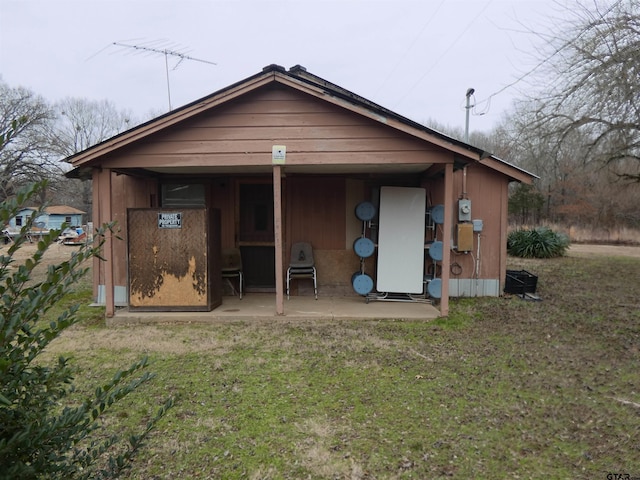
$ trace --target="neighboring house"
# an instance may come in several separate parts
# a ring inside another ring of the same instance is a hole
[[[390,244],[407,236],[418,237],[423,254],[418,258],[420,278],[435,274],[442,286],[437,296],[442,316],[448,314],[449,296],[500,295],[506,273],[507,206],[509,182],[531,183],[535,176],[480,149],[423,126],[295,66],[288,70],[272,64],[253,76],[118,135],[68,158],[73,168],[69,176],[93,179],[93,220],[97,224],[116,220],[123,241],[108,238],[102,260],[94,262],[94,296],[106,306],[106,316],[114,316],[115,306],[129,302],[128,243],[138,240],[129,236],[128,216],[135,209],[171,209],[179,213],[190,207],[206,207],[220,210],[219,237],[211,236],[206,246],[216,252],[225,247],[241,248],[247,291],[274,292],[276,313],[284,314],[284,278],[292,245],[301,240],[313,244],[320,295],[357,295],[353,282],[354,272],[365,270],[378,283],[379,260],[375,254],[363,260],[354,252],[354,241],[364,234],[378,242],[378,216],[365,223],[353,213],[365,201],[380,210],[383,192],[418,192],[418,230],[398,226]],[[434,242],[440,249],[435,261],[429,259]],[[388,217],[404,218],[403,210]],[[155,235],[153,228],[143,231]]]
[[[44,213],[38,216],[34,222],[34,231],[41,232],[41,231],[58,230],[62,228],[63,222],[69,227],[79,227],[83,225],[83,216],[85,212],[69,206],[50,206],[44,208]],[[15,217],[11,218],[7,229],[11,232],[17,232],[27,223],[29,218],[39,209],[36,208],[22,208]]]

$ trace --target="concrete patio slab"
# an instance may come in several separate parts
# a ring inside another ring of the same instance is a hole
[[[259,294],[249,293],[244,295],[242,301],[238,297],[224,296],[222,305],[209,312],[150,312],[132,311],[127,308],[117,309],[115,315],[106,321],[108,326],[151,323],[209,323],[266,320],[316,320],[320,321],[347,320],[394,319],[403,320],[431,320],[440,316],[439,310],[431,304],[426,302],[384,301],[371,301],[367,303],[363,297],[319,297],[317,301],[311,296],[293,296],[284,302],[284,315],[277,315],[274,294]]]

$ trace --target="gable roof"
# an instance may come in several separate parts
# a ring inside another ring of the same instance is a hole
[[[51,205],[53,206],[48,206],[43,209],[45,214],[52,215],[73,215],[83,214],[87,213],[83,211],[70,206],[62,205]],[[21,210],[26,211],[31,211],[33,212],[38,210],[38,207],[26,207]]]
[[[45,207],[44,211],[50,215],[70,215],[85,214],[86,212],[70,206],[62,205],[53,205],[51,206]]]
[[[81,177],[85,169],[92,166],[100,158],[149,136],[272,82],[284,84],[396,129],[432,143],[453,152],[462,164],[489,158],[501,166],[501,171],[514,180],[529,181],[536,176],[500,159],[481,149],[465,143],[400,115],[348,90],[310,73],[304,67],[297,65],[287,70],[278,65],[273,64],[263,68],[261,72],[233,84],[209,95],[160,116],[66,158],[75,167],[66,175],[70,177]],[[490,168],[491,162],[486,162]]]

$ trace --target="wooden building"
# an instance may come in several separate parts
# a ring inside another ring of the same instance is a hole
[[[506,268],[507,208],[509,182],[530,183],[535,176],[485,152],[412,121],[295,66],[288,70],[272,64],[255,75],[123,133],[68,158],[73,167],[70,176],[93,179],[93,224],[117,221],[123,240],[109,238],[105,246],[105,262],[95,261],[94,290],[96,301],[106,304],[106,315],[113,316],[115,306],[129,303],[128,227],[127,216],[130,209],[180,209],[202,207],[219,210],[219,230],[213,252],[232,246],[241,248],[247,291],[274,292],[276,313],[284,313],[284,282],[292,243],[306,241],[313,245],[320,295],[358,295],[352,285],[354,273],[365,270],[376,279],[376,254],[362,260],[354,251],[354,241],[365,234],[377,241],[376,218],[364,223],[353,212],[364,201],[379,209],[381,192],[388,187],[423,189],[426,221],[421,237],[425,255],[419,266],[426,278],[435,276],[442,281],[437,301],[442,315],[447,315],[449,296],[501,294]],[[440,241],[440,260],[431,262],[429,247]],[[466,245],[462,251],[457,247],[458,239]]]

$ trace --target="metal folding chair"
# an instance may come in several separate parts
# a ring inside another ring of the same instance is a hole
[[[291,250],[290,262],[287,271],[286,287],[287,297],[289,300],[290,292],[290,281],[294,278],[313,278],[315,299],[317,300],[318,296],[317,289],[317,273],[314,261],[312,246],[306,242],[299,242],[292,245]]]
[[[243,293],[244,278],[243,277],[243,269],[241,253],[239,248],[222,249],[222,277],[228,279],[237,277],[239,285],[239,298],[242,299]]]

